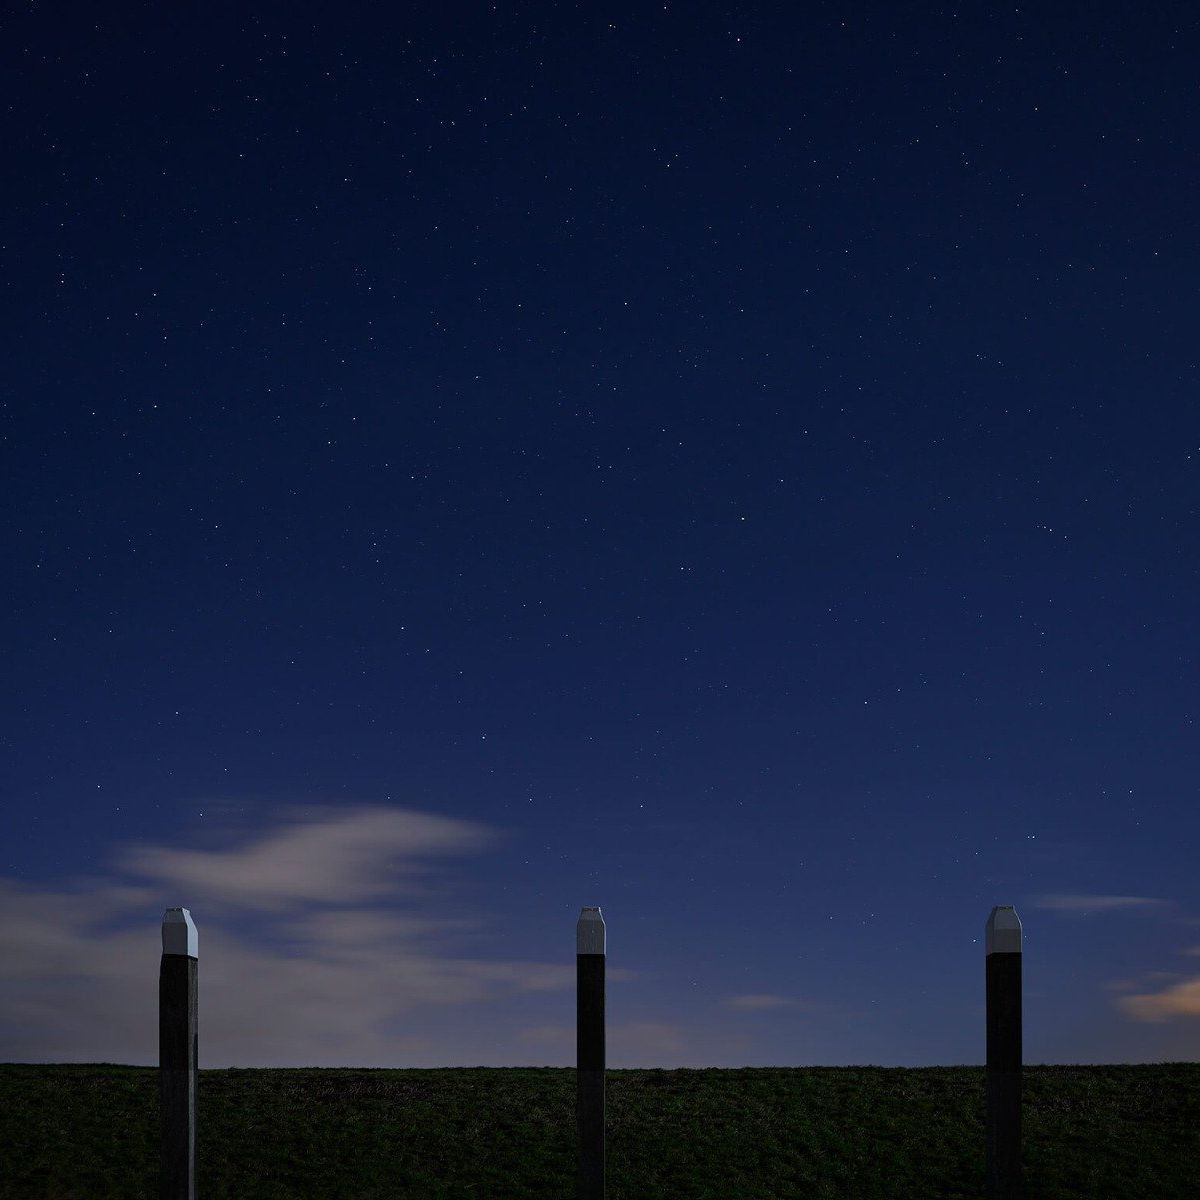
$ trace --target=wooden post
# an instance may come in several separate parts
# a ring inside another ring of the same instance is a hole
[[[1021,1157],[1022,985],[1022,927],[1013,906],[993,907],[986,925],[986,1116],[987,1166],[986,1191],[988,1200],[1023,1200],[1024,1192]]]
[[[195,1153],[197,1090],[197,990],[198,934],[187,908],[167,908],[162,923],[162,951],[159,985],[159,1081],[161,1124],[159,1200],[195,1200]]]
[[[577,1117],[578,1141],[577,1200],[604,1200],[605,1194],[605,989],[606,929],[599,907],[583,907],[577,925]]]

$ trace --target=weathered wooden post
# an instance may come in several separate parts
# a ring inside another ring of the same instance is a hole
[[[1013,906],[994,906],[986,925],[986,1120],[987,1166],[986,1193],[989,1200],[1024,1200],[1021,1156],[1022,982],[1022,927]]]
[[[159,1080],[161,1124],[159,1200],[195,1200],[195,1149],[197,1097],[197,990],[198,934],[187,908],[167,908],[162,923],[162,951],[159,986]]]
[[[605,1054],[605,981],[606,929],[599,907],[583,907],[577,925],[577,1111],[578,1143],[577,1200],[605,1200],[605,1115],[604,1110]]]

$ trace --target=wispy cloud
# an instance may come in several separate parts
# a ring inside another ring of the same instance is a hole
[[[1133,909],[1164,909],[1172,907],[1172,902],[1163,899],[1142,897],[1081,894],[1048,894],[1032,897],[1031,907],[1083,915]]]
[[[344,1065],[509,1065],[543,1056],[563,1066],[573,1061],[575,964],[570,949],[552,963],[505,958],[493,952],[504,945],[501,917],[474,909],[455,860],[497,851],[510,836],[485,825],[402,808],[364,804],[350,807],[289,806],[267,828],[253,829],[233,806],[211,806],[206,831],[180,830],[188,848],[139,842],[116,847],[107,864],[110,874],[69,878],[56,887],[0,879],[0,1060],[157,1064],[157,980],[161,915],[167,907],[188,907],[199,929],[201,1066]],[[1162,990],[1135,983],[1138,994],[1114,998],[1115,1007],[1131,1021],[1152,1023],[1200,1015],[1200,981],[1166,973],[1171,982]],[[669,1021],[610,1023],[610,1047],[619,1039],[625,1063],[651,1064],[693,1053],[687,1029]],[[1125,909],[1162,913],[1171,903],[1156,898],[1052,893],[1023,904],[1081,918]],[[720,997],[716,1004],[734,1013],[824,1011],[828,1005],[771,993],[751,992]],[[566,1018],[560,1023],[520,1019],[521,997],[557,993]],[[501,1001],[517,1006],[505,1036],[498,1037],[494,1017]],[[578,906],[562,905],[564,943],[571,946]],[[643,972],[609,965],[606,976],[614,983],[639,978]],[[743,1033],[730,1033],[724,1049],[747,1044]]]
[[[482,1035],[487,1003],[496,998],[538,992],[571,992],[575,985],[574,957],[547,963],[470,955],[469,947],[500,941],[496,920],[485,915],[432,916],[438,908],[451,908],[454,890],[422,859],[447,859],[494,848],[504,840],[500,833],[475,823],[398,808],[363,805],[353,808],[288,807],[268,832],[241,833],[242,841],[190,850],[141,843],[117,848],[112,867],[120,874],[153,881],[139,886],[97,876],[70,879],[61,890],[0,880],[0,1059],[88,1062],[96,1057],[98,1029],[113,1062],[157,1063],[157,967],[161,913],[167,907],[188,907],[198,927],[204,1065],[445,1063],[445,1042],[404,1032],[405,1018],[477,1006]],[[564,941],[569,945],[578,909],[564,909]],[[390,910],[397,902],[416,902],[420,915]],[[630,969],[608,969],[610,980],[636,978]],[[573,1048],[574,1027],[562,1027],[560,1042]],[[206,836],[220,844],[231,839],[219,830]]]
[[[1172,985],[1161,991],[1119,997],[1115,1002],[1118,1009],[1134,1021],[1161,1024],[1173,1017],[1200,1017],[1200,979],[1190,979]],[[1078,894],[1052,894],[1034,897],[1032,906],[1075,915],[1099,915],[1122,910],[1141,910],[1164,911],[1174,907],[1172,902],[1163,899],[1146,897]],[[1179,978],[1176,972],[1146,972],[1144,981]],[[1108,986],[1108,990],[1139,986],[1128,981],[1119,981]],[[1188,947],[1180,950],[1183,955],[1200,955],[1200,947]],[[1195,920],[1185,919],[1181,923],[1195,924]]]

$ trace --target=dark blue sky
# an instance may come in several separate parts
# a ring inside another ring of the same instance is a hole
[[[984,924],[993,905],[1015,904],[1024,926],[1026,1062],[1146,1062],[1200,1057],[1200,893],[1197,889],[1197,528],[1198,23],[1191,6],[673,5],[287,5],[33,6],[4,17],[3,370],[4,585],[0,920],[0,1060],[156,1063],[159,929],[165,907],[188,907],[200,933],[200,1065],[574,1065],[575,923],[582,905],[601,905],[608,927],[608,1066],[982,1063]]]

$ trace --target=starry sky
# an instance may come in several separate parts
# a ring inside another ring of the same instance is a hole
[[[3,664],[0,730],[0,1061],[158,1064],[157,993],[163,910],[187,906],[199,932],[199,1066],[575,1066],[575,927],[582,905],[600,905],[607,925],[607,1061],[609,1068],[983,1064],[985,923],[993,905],[1015,905],[1024,929],[1024,1057],[1027,1064],[1188,1061],[1200,1058],[1197,539],[1198,17],[1187,5],[284,4],[13,6],[3,18],[6,182],[1,200]]]

